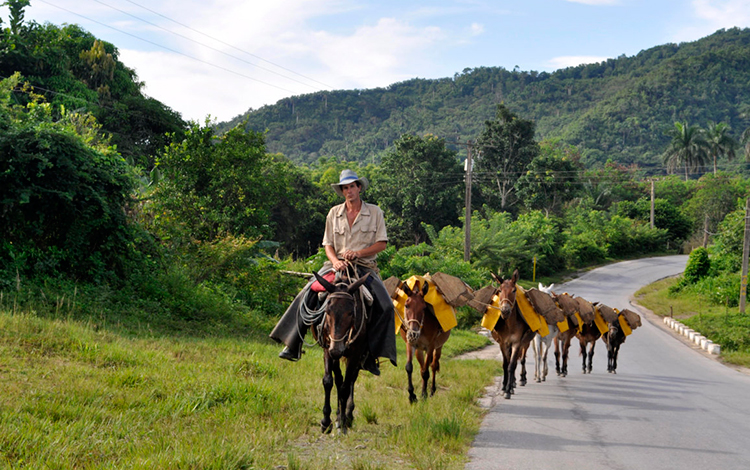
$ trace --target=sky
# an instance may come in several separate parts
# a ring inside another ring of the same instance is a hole
[[[698,40],[722,28],[750,27],[750,0],[267,0],[32,0],[25,13],[25,22],[75,24],[117,47],[121,61],[136,72],[147,94],[179,112],[184,119],[200,122],[229,120],[249,110],[276,103],[286,97],[328,90],[377,88],[414,78],[445,78],[475,67],[501,67],[510,70],[549,72],[570,66],[637,54],[654,46]],[[0,15],[7,27],[8,9],[0,6]]]

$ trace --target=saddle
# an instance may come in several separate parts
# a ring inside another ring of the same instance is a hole
[[[307,296],[307,306],[310,308],[317,308],[324,301],[327,296],[327,292],[321,283],[317,279],[311,285],[310,290],[317,293],[318,305],[310,305],[316,302],[312,299],[316,296]],[[371,306],[374,300],[371,291],[366,287],[367,282],[360,287],[360,292],[361,292],[365,301],[366,305]],[[337,281],[339,281],[338,274],[334,271],[330,271],[320,276],[328,282],[333,284]]]

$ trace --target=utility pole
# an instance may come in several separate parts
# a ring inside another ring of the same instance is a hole
[[[471,194],[472,172],[472,146],[471,141],[468,141],[466,145],[467,149],[467,158],[465,162],[466,179],[465,184],[466,184],[465,205],[465,224],[464,261],[470,261],[471,233]]]
[[[740,296],[739,303],[739,309],[741,313],[745,313],[747,287],[748,273],[748,256],[750,249],[750,198],[747,198],[746,204],[745,221],[744,241],[743,246],[742,271]]]
[[[655,224],[654,222],[655,218],[655,196],[654,181],[652,178],[651,183],[651,191],[650,196],[651,200],[650,209],[650,228],[653,229]]]
[[[706,248],[708,244],[709,230],[708,232],[709,224],[709,215],[705,213],[704,224],[704,232],[702,248]]]

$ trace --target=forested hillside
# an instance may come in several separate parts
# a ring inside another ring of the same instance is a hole
[[[100,40],[77,25],[40,24],[24,21],[24,9],[29,6],[29,1],[17,0],[8,2],[10,17],[5,25],[0,17],[0,80],[7,79],[18,71],[36,94],[41,96],[55,108],[55,114],[61,114],[61,110],[76,113],[89,113],[94,116],[104,132],[111,136],[110,143],[115,145],[120,154],[136,164],[150,167],[154,164],[152,156],[169,142],[166,133],[182,134],[185,124],[179,114],[157,100],[144,95],[141,90],[142,86],[134,70],[119,61],[119,52],[114,45]],[[25,101],[25,95],[19,94],[18,98]]]
[[[269,151],[282,153],[297,162],[312,162],[321,156],[334,156],[361,162],[378,161],[385,150],[404,133],[421,135],[431,133],[450,141],[475,139],[481,133],[485,120],[493,118],[497,104],[504,103],[513,113],[537,123],[537,139],[558,138],[582,150],[582,163],[588,166],[611,159],[620,163],[637,163],[643,166],[661,165],[661,155],[669,142],[665,132],[678,120],[706,127],[708,120],[729,123],[737,139],[750,122],[750,29],[721,30],[696,42],[656,46],[631,57],[622,56],[599,63],[568,68],[551,73],[508,71],[501,67],[468,68],[451,78],[430,80],[417,78],[378,89],[323,92],[292,97],[247,113],[219,126],[223,131],[247,119],[249,129],[266,131]]]

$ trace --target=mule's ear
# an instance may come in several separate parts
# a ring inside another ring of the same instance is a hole
[[[426,296],[429,290],[429,284],[426,280],[422,288],[422,295],[425,296]]]
[[[546,290],[545,289],[542,283],[540,281],[538,284],[538,290],[542,291]]]
[[[347,291],[351,294],[355,292],[360,286],[364,284],[369,277],[370,273],[369,272],[360,278],[355,282],[348,287]]]
[[[322,285],[325,290],[330,293],[335,291],[335,287],[329,282],[321,276],[316,272],[313,273],[318,282]]]
[[[400,286],[401,290],[409,297],[413,295],[413,292],[410,287],[409,287],[407,282],[402,282]]]
[[[551,293],[554,287],[554,283],[552,283],[548,288],[550,292]]]
[[[495,273],[492,272],[490,273],[492,277],[497,283],[501,284],[503,283],[503,279],[502,278],[497,276]]]
[[[514,271],[511,279],[514,284],[518,281],[519,277],[520,277],[518,269],[515,269]]]

